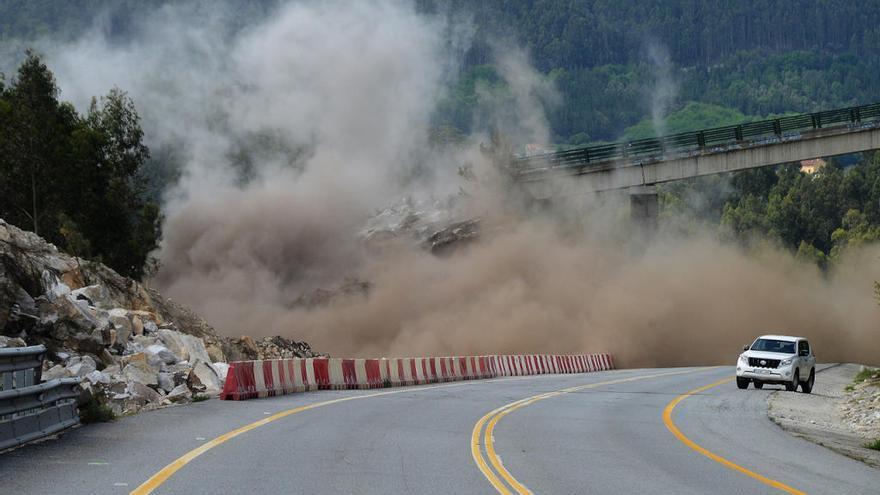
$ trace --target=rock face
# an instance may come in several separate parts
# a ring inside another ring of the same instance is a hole
[[[393,241],[403,241],[419,245],[436,255],[445,255],[460,247],[477,240],[480,235],[480,219],[472,217],[464,207],[470,195],[462,191],[458,194],[450,196],[445,200],[419,201],[406,197],[370,217],[360,235],[366,246],[381,249],[385,243]]]
[[[427,239],[426,244],[434,255],[446,254],[459,247],[476,240],[479,236],[479,219],[471,219],[452,224],[435,232]]]
[[[80,377],[85,396],[109,406],[116,414],[128,414],[169,404],[189,401],[196,394],[216,394],[221,390],[227,369],[226,360],[314,356],[308,345],[276,337],[255,341],[248,337],[233,339],[220,336],[207,322],[186,308],[161,296],[158,292],[120,275],[102,264],[69,256],[34,234],[7,224],[0,218],[0,348],[42,344],[50,351],[44,366],[44,378]]]

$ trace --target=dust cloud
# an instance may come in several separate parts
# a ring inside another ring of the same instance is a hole
[[[261,19],[234,30],[225,28],[236,16],[221,3],[207,13],[170,5],[139,21],[134,38],[119,45],[96,31],[71,44],[45,41],[39,46],[56,72],[65,96],[80,105],[116,84],[129,91],[142,113],[152,149],[175,148],[182,161],[181,178],[164,193],[165,231],[158,257],[164,266],[153,283],[167,295],[192,307],[224,334],[281,335],[308,342],[324,353],[354,356],[455,355],[482,353],[612,352],[621,366],[732,364],[741,347],[760,333],[789,333],[810,337],[821,360],[880,363],[879,308],[872,297],[872,282],[880,277],[880,250],[873,248],[851,253],[828,275],[771,246],[744,248],[723,243],[710,232],[675,235],[661,231],[647,244],[634,241],[625,204],[564,206],[538,212],[512,197],[512,186],[500,180],[478,147],[489,140],[488,127],[510,130],[520,142],[545,143],[549,135],[542,109],[555,100],[551,84],[527,65],[523,51],[498,49],[497,62],[514,104],[502,105],[484,93],[474,119],[478,131],[457,150],[437,150],[427,144],[432,112],[454,73],[469,31],[452,29],[443,18],[419,14],[409,2],[327,2],[287,2]],[[469,199],[456,213],[462,218],[481,217],[481,238],[445,256],[436,256],[403,236],[376,246],[366,246],[359,232],[373,213],[402,197],[445,198],[461,189]],[[369,292],[335,298],[327,306],[305,307],[294,302],[315,288],[336,286],[348,277],[368,281]],[[475,183],[461,180],[455,170],[464,162],[474,164],[480,179]]]
[[[656,240],[639,253],[629,252],[616,243],[561,238],[556,230],[538,222],[521,221],[448,259],[404,247],[371,261],[362,273],[375,284],[368,298],[356,297],[320,309],[262,313],[254,323],[272,333],[296,328],[296,334],[340,355],[393,355],[611,351],[622,366],[732,364],[741,347],[761,333],[795,334],[810,337],[821,360],[877,363],[880,341],[877,337],[878,308],[871,294],[873,280],[880,278],[879,249],[852,253],[829,279],[813,267],[794,261],[789,254],[769,247],[750,253],[706,237]]]

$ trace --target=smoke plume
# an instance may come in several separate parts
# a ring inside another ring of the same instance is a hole
[[[668,49],[658,42],[650,42],[647,46],[647,56],[653,70],[653,86],[650,91],[650,107],[653,129],[657,137],[668,135],[665,119],[671,106],[674,102],[677,94],[678,88],[672,73],[673,65]]]
[[[408,2],[288,2],[252,21],[237,19],[232,9],[167,6],[138,21],[130,40],[112,43],[99,28],[71,44],[43,40],[39,46],[56,72],[64,97],[83,107],[91,96],[118,86],[130,92],[141,112],[152,149],[174,148],[183,163],[180,180],[165,192],[163,210],[167,219],[159,257],[164,265],[154,283],[169,296],[187,304],[225,334],[280,335],[307,341],[322,352],[355,356],[529,352],[613,351],[621,365],[732,364],[740,347],[760,333],[790,333],[811,337],[821,359],[875,362],[880,351],[871,283],[880,277],[879,250],[852,252],[830,276],[795,261],[789,253],[769,247],[750,251],[721,243],[709,232],[678,236],[660,233],[648,246],[631,247],[626,206],[614,201],[603,207],[588,201],[538,212],[510,199],[512,188],[479,149],[490,127],[531,142],[550,143],[543,108],[557,100],[551,84],[532,69],[522,51],[499,48],[496,62],[515,105],[500,109],[484,93],[476,111],[492,113],[459,150],[437,151],[428,144],[430,119],[445,84],[455,76],[456,60],[471,31],[419,13]],[[403,236],[371,246],[359,234],[374,212],[405,196],[431,203],[462,189],[456,217],[481,219],[481,239],[445,256],[436,256]],[[349,276],[369,282],[369,291],[341,296],[322,306],[296,304],[317,287],[335,287]],[[657,91],[654,116],[662,118],[671,97],[662,84]],[[455,172],[461,163],[473,163],[478,181],[463,181]],[[658,69],[669,64],[656,54]]]

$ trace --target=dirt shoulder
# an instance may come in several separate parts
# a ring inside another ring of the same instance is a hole
[[[795,393],[782,390],[772,393],[768,399],[768,414],[771,420],[793,435],[801,437],[873,466],[880,468],[880,451],[868,449],[863,446],[866,442],[880,438],[880,387],[866,384],[854,388],[849,386],[862,367],[856,364],[818,365],[819,370],[812,394]]]

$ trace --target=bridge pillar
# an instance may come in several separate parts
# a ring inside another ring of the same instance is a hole
[[[656,186],[651,185],[645,186],[637,186],[627,189],[630,195],[631,217],[635,225],[649,235],[656,231],[658,224],[659,204]]]

